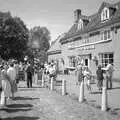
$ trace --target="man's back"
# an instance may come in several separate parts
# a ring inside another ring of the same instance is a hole
[[[10,77],[10,80],[15,80],[16,78],[16,73],[15,68],[11,67],[9,67],[7,71],[8,76]]]

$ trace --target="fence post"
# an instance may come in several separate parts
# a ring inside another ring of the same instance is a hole
[[[79,97],[79,101],[81,104],[84,100],[84,81],[83,79],[80,85],[80,87]]]
[[[51,82],[50,89],[53,90],[54,90],[54,81],[52,76],[51,78]]]
[[[63,79],[62,82],[62,95],[66,95],[66,80]]]
[[[43,69],[42,78],[42,87],[44,87],[44,71]]]
[[[106,87],[103,87],[102,90],[102,102],[101,109],[102,111],[106,111],[107,109],[107,105],[108,107],[107,102],[107,91]]]
[[[102,100],[101,107],[101,111],[106,111],[108,107],[107,94],[107,87],[106,89],[107,85],[107,76],[105,72],[104,76],[105,82],[104,80],[105,83],[103,87],[102,88]]]

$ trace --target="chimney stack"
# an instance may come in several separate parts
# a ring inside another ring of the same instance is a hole
[[[76,9],[74,12],[74,20],[76,24],[79,20],[81,15],[81,9]]]

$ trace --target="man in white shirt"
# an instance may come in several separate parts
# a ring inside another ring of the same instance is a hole
[[[106,73],[107,77],[106,85],[107,89],[112,89],[112,79],[113,73],[114,69],[113,71],[113,66],[111,62],[107,65],[106,69]]]
[[[9,76],[11,82],[12,94],[13,99],[14,98],[14,94],[17,90],[16,81],[16,71],[14,67],[14,64],[12,63],[11,62],[10,66],[7,71],[7,75]]]

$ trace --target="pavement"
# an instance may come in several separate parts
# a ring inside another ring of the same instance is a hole
[[[63,96],[57,92],[55,91],[51,91],[50,89],[46,88],[41,88],[41,86],[39,85],[33,84],[33,88],[26,88],[26,82],[20,82],[18,85],[18,93],[17,91],[15,100],[11,100],[5,108],[1,108],[0,111],[0,119],[3,120],[120,120],[120,116],[114,112],[112,111],[107,112],[103,112],[99,109],[94,107],[94,106],[89,105],[88,102],[80,103],[79,104],[78,100],[73,98],[69,95]]]

